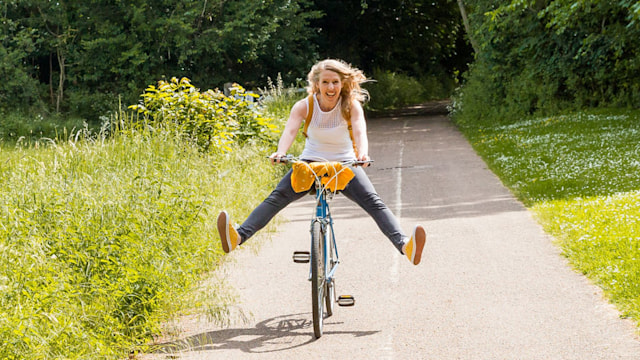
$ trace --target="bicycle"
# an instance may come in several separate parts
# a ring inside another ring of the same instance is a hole
[[[306,164],[313,174],[314,178],[316,204],[310,227],[311,241],[310,251],[295,251],[293,255],[293,261],[297,263],[310,263],[309,278],[311,284],[313,329],[315,337],[320,338],[323,333],[323,318],[333,316],[334,302],[341,306],[355,306],[355,298],[350,295],[335,296],[335,275],[337,267],[340,262],[329,203],[338,192],[338,190],[331,190],[329,185],[332,180],[336,180],[340,173],[351,166],[360,166],[373,161],[356,161],[338,162],[340,169],[336,167],[335,162],[320,162],[334,168],[333,175],[318,175],[309,164],[291,155],[279,159],[283,163],[300,162]],[[313,195],[313,187],[309,193]],[[323,184],[323,178],[328,178]]]

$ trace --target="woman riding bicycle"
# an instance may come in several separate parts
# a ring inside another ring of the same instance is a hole
[[[360,85],[367,79],[361,71],[340,60],[327,59],[316,63],[308,74],[308,93],[313,97],[313,109],[309,109],[309,102],[305,99],[296,102],[292,108],[276,151],[270,157],[271,163],[278,163],[287,153],[308,113],[312,110],[312,117],[308,127],[306,143],[300,158],[309,161],[369,161],[366,125],[362,103],[369,95]],[[343,190],[343,194],[364,209],[374,220],[393,245],[416,266],[420,261],[426,238],[425,229],[418,224],[409,238],[402,230],[397,219],[380,198],[362,167],[357,167],[353,169],[355,176]],[[303,197],[307,192],[296,193],[291,186],[291,169],[282,179],[275,189],[249,216],[242,225],[236,228],[231,224],[228,212],[222,211],[218,217],[217,224],[224,252],[228,253],[244,242],[265,226],[281,210],[292,202]]]

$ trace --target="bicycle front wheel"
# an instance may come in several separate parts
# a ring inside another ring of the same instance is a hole
[[[315,337],[318,338],[322,336],[323,332],[324,304],[326,295],[325,290],[325,273],[324,250],[324,241],[321,223],[317,221],[312,222],[311,236],[311,255],[310,259],[311,263],[312,306],[313,324]]]

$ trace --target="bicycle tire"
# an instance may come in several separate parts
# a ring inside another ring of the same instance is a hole
[[[311,236],[311,254],[310,259],[311,263],[312,311],[314,334],[316,338],[320,338],[323,333],[323,323],[325,299],[326,294],[325,291],[326,284],[325,279],[323,238],[322,227],[320,221],[314,221],[312,224]]]

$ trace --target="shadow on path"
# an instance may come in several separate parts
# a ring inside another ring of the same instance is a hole
[[[226,349],[239,350],[245,353],[268,353],[288,350],[312,343],[316,340],[313,334],[312,324],[309,313],[300,313],[271,318],[258,323],[254,328],[237,328],[217,330],[201,333],[177,340],[160,344],[154,345],[151,354],[175,354],[187,351],[208,351]],[[331,322],[331,318],[326,318],[325,323],[324,336],[339,335],[351,335],[356,338],[375,334],[380,331],[331,331],[331,326],[339,323]]]

